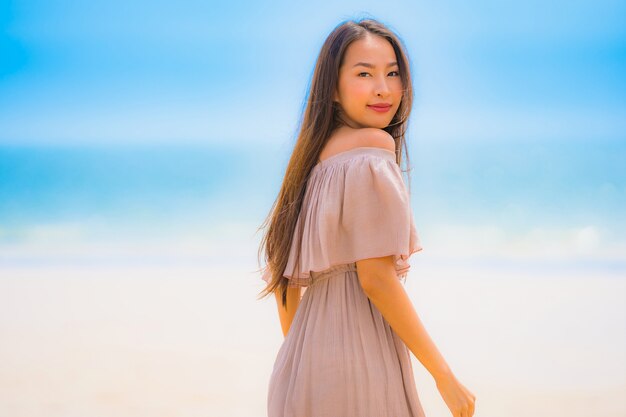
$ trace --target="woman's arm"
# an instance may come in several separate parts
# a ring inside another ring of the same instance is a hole
[[[282,330],[284,337],[286,337],[300,302],[301,292],[301,287],[288,287],[287,290],[286,299],[287,305],[283,308],[282,301],[282,296],[280,291],[275,291],[275,296],[277,304],[279,317]]]
[[[363,291],[410,350],[431,374],[436,379],[451,374],[450,368],[428,334],[417,314],[405,290],[403,285],[397,277],[394,262],[394,256],[365,259],[356,262],[357,272]]]
[[[394,256],[366,259],[356,262],[359,281],[366,295],[381,313],[391,327],[405,343],[410,350],[433,376],[443,399],[454,417],[470,417],[474,415],[475,401],[475,395],[459,382],[429,336],[412,305],[403,285],[397,277],[394,262]]]

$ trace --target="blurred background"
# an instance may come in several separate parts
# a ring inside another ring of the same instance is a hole
[[[414,254],[406,288],[422,320],[458,378],[477,396],[475,416],[626,416],[626,3],[609,1],[527,2],[322,1],[307,5],[290,2],[30,1],[0,2],[0,414],[10,416],[264,416],[272,363],[283,339],[273,298],[256,299],[263,287],[257,257],[261,225],[277,195],[293,143],[315,59],[327,34],[342,20],[376,17],[401,35],[411,60],[415,99],[408,137],[412,206],[424,251]],[[420,397],[428,417],[450,416],[428,372],[413,358]]]

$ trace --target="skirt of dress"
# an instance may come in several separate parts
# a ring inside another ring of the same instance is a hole
[[[334,266],[325,271],[311,274],[314,278],[303,295],[289,331],[278,352],[269,383],[268,398],[268,417],[425,417],[424,412],[417,393],[409,350],[363,291],[358,279],[355,263]]]

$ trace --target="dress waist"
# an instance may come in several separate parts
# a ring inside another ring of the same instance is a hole
[[[312,284],[320,280],[328,278],[335,275],[339,275],[349,271],[356,271],[356,262],[351,262],[353,263],[340,264],[332,266],[323,271],[316,272],[311,270],[310,275],[312,279]]]

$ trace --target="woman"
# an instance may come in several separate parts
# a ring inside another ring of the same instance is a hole
[[[279,195],[273,207],[268,231],[263,237],[260,250],[264,250],[267,267],[262,277],[267,285],[262,295],[275,294],[282,328],[285,339],[278,353],[269,383],[268,398],[268,417],[425,417],[417,392],[409,352],[413,353],[432,375],[444,400],[455,417],[472,417],[476,397],[458,381],[425,330],[414,309],[400,279],[405,279],[410,266],[408,260],[412,253],[422,250],[399,166],[412,100],[412,90],[408,59],[399,38],[381,23],[369,19],[344,22],[336,27],[327,38],[318,57],[300,130]]]

